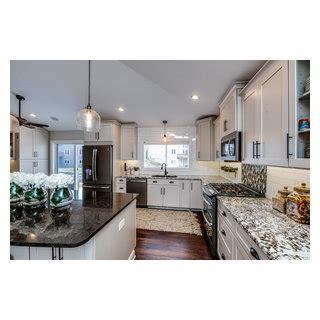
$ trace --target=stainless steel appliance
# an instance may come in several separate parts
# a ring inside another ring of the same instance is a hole
[[[111,192],[112,190],[113,168],[113,147],[109,145],[87,145],[83,147],[83,188],[97,188],[104,189]]]
[[[126,191],[128,193],[138,193],[139,195],[137,198],[137,207],[147,207],[147,179],[145,178],[133,177],[129,177],[127,178]]]
[[[204,228],[206,233],[206,237],[213,257],[217,257],[217,196],[238,197],[264,197],[264,195],[249,187],[243,184],[227,183],[214,183],[210,184],[205,184],[203,187],[202,198],[203,196],[204,206],[202,211],[204,222]]]
[[[221,160],[236,161],[241,161],[241,132],[237,131],[234,131],[228,135],[221,138]]]

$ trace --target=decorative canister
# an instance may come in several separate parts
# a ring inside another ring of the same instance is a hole
[[[294,192],[288,195],[287,202],[287,208],[286,210],[288,217],[292,219],[297,222],[305,224],[310,224],[310,188],[306,187],[306,183],[302,183],[300,187],[294,187]]]
[[[287,186],[280,190],[278,190],[278,195],[277,195],[274,197],[272,197],[272,207],[278,211],[282,213],[286,213],[286,208],[287,198],[291,191],[289,191]]]
[[[43,212],[43,211],[46,207],[47,197],[47,191],[43,188],[32,187],[27,191],[25,192],[23,205],[25,213],[30,216],[35,216]]]
[[[14,222],[16,220],[21,218],[23,213],[23,188],[22,188],[18,185],[17,184],[12,182],[10,185],[10,221]]]
[[[71,207],[73,198],[73,194],[68,186],[64,187],[58,187],[54,189],[52,193],[50,198],[51,216],[54,218],[59,218],[69,211]]]

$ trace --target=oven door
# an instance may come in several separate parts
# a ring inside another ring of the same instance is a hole
[[[202,211],[204,223],[204,228],[209,241],[211,246],[213,245],[213,228],[212,211],[213,213],[211,201],[209,200],[205,194],[203,194],[204,206],[203,210]]]

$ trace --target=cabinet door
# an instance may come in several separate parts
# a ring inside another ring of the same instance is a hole
[[[255,152],[255,146],[254,144],[257,140],[257,134],[259,125],[258,122],[258,89],[254,89],[246,95],[243,102],[243,133],[242,137],[243,141],[243,162],[250,163],[257,163],[257,159],[254,158]]]
[[[148,202],[148,206],[161,206],[163,205],[162,186],[163,185],[150,185],[149,183],[148,188],[148,196],[147,194]]]
[[[112,142],[113,140],[112,124],[108,123],[109,124],[101,124],[101,126],[100,130],[98,134],[98,140],[101,141]]]
[[[261,135],[257,149],[257,154],[261,164],[275,165],[284,166],[288,166],[287,149],[288,117],[288,61],[280,61],[267,72],[266,75],[262,78],[260,90],[260,101],[261,127]]]
[[[190,208],[191,201],[190,197],[191,187],[191,181],[185,180],[183,180],[181,184],[180,201],[180,207],[185,208]]]
[[[84,132],[84,141],[87,142],[93,142],[97,141],[98,137],[97,133],[95,132]]]
[[[233,256],[233,260],[251,260],[251,258],[246,251],[239,242],[235,236],[234,238]]]
[[[35,158],[40,159],[48,159],[48,133],[47,131],[43,129],[38,128],[36,129],[32,129],[34,130],[33,133],[34,133],[33,138],[33,146]]]
[[[196,154],[197,160],[204,161],[209,161],[213,158],[211,153],[213,140],[212,134],[213,136],[212,129],[212,121],[210,120],[205,120],[207,121],[202,121],[197,123],[197,156]]]
[[[220,158],[221,140],[220,133],[220,118],[219,118],[214,121],[214,158],[215,160],[219,160]]]
[[[202,185],[201,181],[195,180],[193,181],[191,181],[190,190],[191,188],[190,197],[190,208],[195,209],[201,209],[203,208],[202,191]]]
[[[135,126],[122,126],[121,129],[121,159],[124,160],[133,160],[137,159],[137,130]]]
[[[221,111],[221,136],[223,137],[231,133],[236,130],[236,118],[235,120],[236,114],[236,108],[235,110],[236,102],[235,97],[233,94],[226,102],[224,105],[223,109]]]
[[[48,169],[48,160],[35,160],[34,163],[34,173],[43,173],[48,175],[49,170]]]
[[[26,160],[24,159],[19,161],[19,171],[21,172],[30,173],[34,173],[34,160]]]
[[[178,185],[164,185],[163,188],[163,205],[167,207],[179,207],[180,201],[180,186]]]
[[[30,129],[22,126],[21,125],[20,130],[19,141],[20,139],[19,149],[20,159],[32,159],[34,158],[33,141],[33,130],[35,129]]]

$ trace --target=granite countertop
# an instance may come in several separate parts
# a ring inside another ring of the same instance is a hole
[[[94,195],[91,190],[85,191],[82,196],[75,197],[72,206],[72,210],[69,218],[66,223],[58,223],[51,217],[49,208],[44,210],[43,216],[38,219],[33,219],[25,217],[10,224],[10,245],[27,246],[52,247],[76,247],[82,245],[90,239],[136,198],[137,194],[111,193],[97,190]]]
[[[310,226],[298,223],[290,219],[285,215],[273,209],[271,200],[264,198],[252,198],[230,197],[218,197],[222,203],[230,212],[233,217],[244,229],[253,240],[270,259],[310,259]]]
[[[177,177],[152,177],[152,175],[148,175],[140,174],[142,175],[134,176],[126,176],[124,175],[115,177],[118,178],[138,178],[157,179],[164,179],[183,180],[200,180],[204,183],[221,183],[230,182],[230,181],[223,177],[219,176],[209,176],[189,175],[177,175]]]

